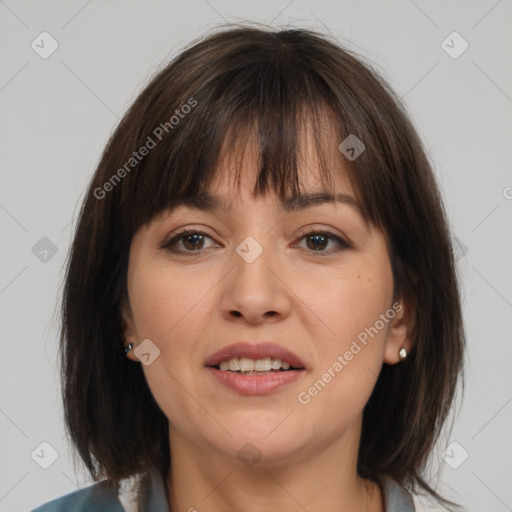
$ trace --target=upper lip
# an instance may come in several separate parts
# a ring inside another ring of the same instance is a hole
[[[288,362],[293,368],[305,368],[305,365],[299,357],[289,350],[275,344],[266,342],[260,343],[239,342],[222,348],[207,358],[204,365],[210,367],[217,366],[224,361],[229,361],[230,359],[243,357],[257,360],[258,359],[270,358],[279,359],[284,362]]]

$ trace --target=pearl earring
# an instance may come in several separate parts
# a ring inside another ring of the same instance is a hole
[[[407,356],[407,352],[405,348],[403,346],[399,351],[399,358],[401,361],[405,360]]]

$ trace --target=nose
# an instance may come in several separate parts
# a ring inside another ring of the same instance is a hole
[[[286,318],[290,314],[291,304],[291,292],[286,284],[286,280],[280,267],[277,258],[272,258],[271,249],[265,249],[254,261],[250,262],[234,251],[233,258],[234,267],[223,282],[221,307],[223,316],[230,321],[236,320],[254,324],[266,322],[277,322]]]

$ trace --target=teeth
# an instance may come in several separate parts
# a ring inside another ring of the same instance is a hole
[[[290,363],[277,359],[268,357],[266,358],[256,360],[244,357],[240,358],[234,358],[228,361],[224,361],[219,364],[220,371],[245,372],[267,372],[271,370],[277,370],[281,369],[286,370],[290,369]]]
[[[240,357],[240,370],[243,371],[254,371],[255,367],[255,361],[252,359],[242,357],[241,359]]]
[[[239,371],[240,369],[239,359],[231,359],[228,364],[229,364],[229,370],[232,371]]]
[[[263,359],[257,359],[254,365],[254,370],[257,371],[267,371],[271,370],[271,358],[267,358]]]

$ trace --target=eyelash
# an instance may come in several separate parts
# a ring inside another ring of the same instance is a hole
[[[160,249],[164,249],[179,255],[193,256],[204,251],[200,249],[191,251],[180,251],[173,248],[177,243],[187,236],[194,235],[202,235],[212,239],[206,233],[196,230],[185,229],[173,235],[170,239],[163,242],[159,247]],[[328,256],[346,249],[352,248],[350,244],[340,237],[329,232],[313,230],[300,235],[300,240],[314,235],[318,235],[326,237],[337,242],[339,245],[338,249],[327,251],[315,251],[306,249],[307,251],[315,254],[318,256],[323,257]]]

